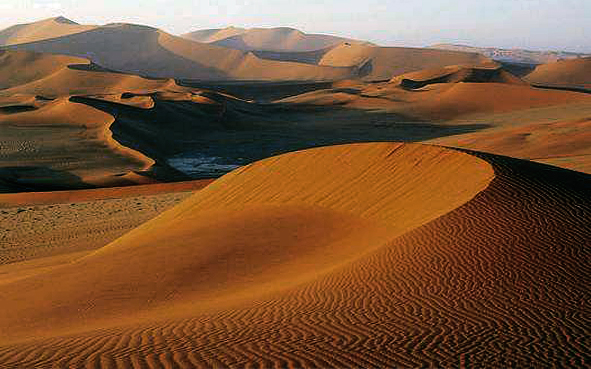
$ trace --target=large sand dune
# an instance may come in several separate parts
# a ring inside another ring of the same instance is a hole
[[[96,27],[91,25],[81,25],[63,17],[56,17],[26,24],[21,24],[10,27],[0,31],[0,46],[5,45],[12,45],[32,42],[64,36],[85,31],[90,30]]]
[[[490,60],[479,54],[452,51],[412,48],[390,47],[380,47],[369,45],[344,43],[329,50],[320,60],[319,65],[334,66],[359,66],[361,76],[367,80],[385,80],[409,72],[432,68],[439,68],[450,65],[464,65],[471,66],[492,64]]]
[[[61,37],[5,47],[6,48],[84,57],[105,68],[144,76],[206,80],[244,79],[249,80],[329,80],[345,78],[354,73],[354,68],[321,66],[298,63],[263,60],[250,53],[203,43],[199,43],[180,38],[151,27],[126,24],[110,24],[79,33]]]
[[[0,285],[3,301],[0,361],[4,367],[80,366],[85,367],[243,367],[248,365],[309,367],[376,366],[549,366],[582,365],[589,352],[583,341],[588,320],[581,312],[589,280],[589,256],[584,241],[590,237],[589,176],[514,159],[429,146],[381,143],[338,146],[309,150],[266,159],[225,176],[176,207],[94,253],[39,274]]]
[[[21,85],[45,78],[71,65],[84,65],[90,62],[85,59],[62,55],[58,55],[34,53],[23,51],[12,51],[0,50],[0,93],[5,89]]]
[[[465,127],[468,131],[449,134],[438,133],[441,137],[416,139],[449,146],[467,148],[538,161],[586,172],[591,172],[591,141],[587,140],[588,118],[591,113],[591,95],[584,93],[535,88],[497,66],[477,67],[450,66],[443,68],[429,69],[400,75],[385,83],[364,83],[359,81],[337,82],[327,89],[322,89],[278,100],[277,104],[284,104],[294,110],[312,108],[315,113],[332,109],[349,111],[349,119],[364,119],[366,126],[372,128],[385,127],[408,127],[406,134],[399,139],[408,139],[425,122],[430,122],[430,127],[454,127],[458,129]],[[362,111],[366,112],[366,118],[353,118]]]
[[[216,45],[247,51],[261,50],[268,51],[284,51],[301,52],[318,50],[337,45],[345,42],[369,44],[369,43],[336,36],[317,34],[307,34],[296,29],[287,27],[265,28],[254,28],[248,29],[232,27],[221,29],[215,29],[201,30],[185,34],[180,36],[194,41],[212,43]]]
[[[565,60],[541,65],[537,67],[533,72],[527,75],[524,79],[532,84],[563,87],[579,87],[591,89],[591,56],[585,58],[581,58]]]

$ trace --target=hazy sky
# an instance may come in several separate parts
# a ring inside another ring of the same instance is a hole
[[[0,28],[60,15],[85,24],[102,24],[114,22],[128,22],[155,26],[171,33],[178,34],[198,29],[223,27],[230,25],[247,27],[258,26],[290,26],[311,33],[327,33],[369,40],[383,45],[400,46],[424,46],[441,42],[450,42],[480,46],[511,47],[591,52],[591,0],[350,0],[131,0],[0,0]]]

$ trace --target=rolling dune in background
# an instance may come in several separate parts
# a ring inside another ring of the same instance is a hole
[[[591,89],[591,57],[580,58],[557,61],[557,62],[540,65],[532,72],[523,78],[531,84],[564,87],[579,87]]]
[[[0,31],[0,46],[5,45],[12,45],[32,42],[65,36],[90,30],[97,27],[89,25],[81,25],[63,17],[55,17],[32,23],[16,25]]]
[[[287,27],[265,28],[252,28],[248,29],[232,27],[228,27],[223,29],[214,29],[200,30],[181,35],[181,37],[189,39],[193,41],[204,42],[235,49],[247,51],[278,51],[301,52],[318,50],[334,46],[345,42],[371,44],[368,42],[359,41],[335,36],[319,34],[308,34],[292,28]]]
[[[0,367],[210,367],[279,366],[303,367],[436,366],[487,365],[491,366],[584,365],[590,349],[584,344],[586,327],[590,322],[583,310],[589,282],[589,252],[584,242],[591,236],[589,175],[504,157],[415,144],[378,143],[335,146],[306,150],[269,158],[239,169],[219,179],[178,206],[97,251],[63,265],[0,286],[5,312],[1,317]]]

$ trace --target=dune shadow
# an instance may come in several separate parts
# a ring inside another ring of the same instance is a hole
[[[483,124],[467,124],[455,125],[413,121],[406,117],[391,113],[373,112],[343,107],[295,107],[282,104],[256,104],[230,98],[213,92],[204,94],[219,104],[215,105],[196,104],[189,101],[166,101],[153,94],[155,105],[150,109],[143,109],[113,102],[84,97],[72,97],[72,101],[86,104],[113,115],[116,121],[111,125],[113,139],[156,160],[154,170],[159,169],[155,177],[160,180],[177,180],[173,177],[180,171],[193,178],[211,177],[213,167],[220,176],[223,170],[218,173],[217,168],[227,168],[231,171],[232,166],[247,164],[273,155],[320,146],[373,141],[391,141],[414,142],[477,131],[490,126]],[[206,168],[201,172],[197,170],[183,171],[188,162]],[[176,172],[168,170],[175,167],[174,163],[181,163]]]
[[[37,109],[36,107],[28,105],[15,105],[11,106],[8,106],[0,107],[0,114],[15,114],[24,112],[33,111]]]
[[[82,181],[80,177],[69,172],[57,170],[43,166],[9,166],[0,168],[0,193],[33,192],[52,191],[95,188],[94,187]]]

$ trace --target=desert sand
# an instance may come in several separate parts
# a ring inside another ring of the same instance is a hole
[[[181,35],[181,37],[200,42],[204,42],[226,47],[247,51],[279,51],[300,52],[313,51],[327,48],[343,43],[358,43],[369,44],[368,42],[360,41],[336,36],[317,34],[307,34],[299,30],[287,27],[267,28],[252,28],[248,29],[233,27],[228,27],[221,29],[211,29],[201,30]]]
[[[0,319],[3,334],[0,360],[7,366],[168,366],[239,367],[249,363],[266,366],[446,366],[473,363],[492,366],[527,366],[542,362],[557,365],[582,365],[587,351],[583,342],[585,319],[581,314],[589,268],[583,240],[589,237],[589,175],[498,156],[464,152],[433,146],[384,143],[337,146],[292,153],[258,162],[228,174],[169,211],[102,248],[60,266],[0,285],[5,313]]]
[[[554,62],[537,66],[533,72],[525,77],[527,81],[533,84],[540,85],[564,87],[579,87],[591,90],[591,57],[585,57]]]
[[[69,35],[86,31],[93,29],[96,26],[88,25],[81,25],[66,18],[60,17],[51,18],[36,22],[16,25],[0,31],[0,45],[10,45],[27,43]]]
[[[508,64],[475,52],[389,47],[334,36],[307,34],[292,28],[216,29],[175,36],[153,27],[120,23],[87,27],[60,17],[0,30],[0,358],[0,368],[207,368],[280,367],[300,368],[359,367],[585,367],[591,354],[587,340],[590,322],[584,306],[589,297],[591,220],[591,95],[587,90],[587,59],[573,59],[534,67]]]

